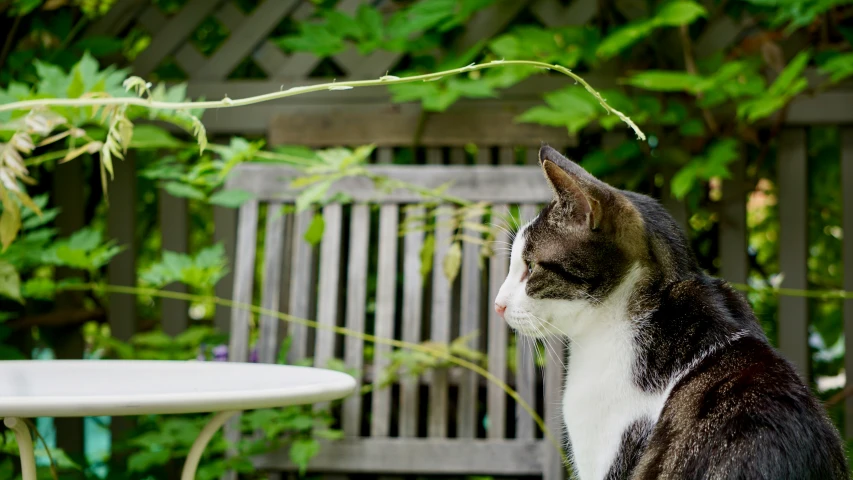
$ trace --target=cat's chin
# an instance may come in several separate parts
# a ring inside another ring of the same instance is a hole
[[[511,329],[516,333],[523,336],[533,338],[540,339],[554,336],[559,334],[550,325],[530,319],[508,316],[504,319]]]

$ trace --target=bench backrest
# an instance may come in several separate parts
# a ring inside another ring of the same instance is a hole
[[[484,259],[476,242],[463,241],[459,273],[451,284],[442,267],[454,233],[473,239],[483,238],[483,232],[473,227],[453,232],[448,222],[453,211],[451,204],[425,208],[422,196],[407,190],[382,191],[369,178],[346,178],[334,184],[329,193],[344,193],[353,200],[351,204],[332,203],[322,208],[323,234],[317,248],[304,239],[315,215],[311,211],[281,214],[284,206],[294,202],[298,194],[289,185],[298,172],[286,167],[264,164],[242,164],[231,173],[227,188],[250,191],[255,198],[239,208],[233,298],[238,303],[260,303],[264,308],[380,336],[418,343],[429,340],[446,344],[466,335],[475,335],[467,345],[487,355],[489,373],[514,387],[526,402],[534,406],[556,436],[562,437],[560,401],[564,352],[548,350],[544,368],[537,367],[530,342],[521,340],[513,351],[507,325],[494,313],[492,302],[506,274],[509,260],[505,251]],[[464,369],[435,369],[419,379],[405,378],[389,388],[375,388],[365,395],[352,395],[343,404],[340,421],[347,439],[329,444],[311,466],[314,471],[542,475],[550,479],[562,478],[559,454],[541,436],[530,417],[499,387]],[[473,224],[493,223],[497,241],[508,241],[508,234],[498,228],[509,208],[518,207],[522,220],[529,220],[551,196],[538,166],[377,165],[369,167],[373,173],[431,189],[450,183],[444,194],[490,205],[482,214],[466,219]],[[391,346],[372,344],[372,355],[365,357],[365,342],[324,330],[315,330],[263,315],[258,318],[260,361],[274,362],[285,334],[291,336],[290,360],[312,357],[315,366],[325,366],[331,358],[342,358],[347,366],[364,372],[363,383],[377,382],[388,365]],[[245,362],[249,354],[251,312],[234,308],[231,315],[230,359]],[[429,275],[422,275],[422,258],[429,235],[434,235],[434,251],[427,257],[432,266]],[[287,467],[286,455],[279,459],[268,456],[261,460],[263,468]],[[263,242],[258,242],[259,220],[265,223]],[[261,282],[257,289],[254,280],[259,265]],[[376,285],[368,284],[375,273]]]

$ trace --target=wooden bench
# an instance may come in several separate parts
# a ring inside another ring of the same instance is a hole
[[[536,368],[528,342],[518,341],[515,375],[508,366],[511,340],[507,324],[494,313],[492,302],[506,274],[509,262],[505,253],[491,256],[480,266],[480,246],[464,241],[460,272],[451,284],[441,268],[453,232],[445,225],[451,208],[439,207],[431,274],[421,275],[421,253],[425,238],[424,230],[408,228],[402,237],[399,230],[408,217],[418,223],[426,211],[421,196],[408,191],[382,192],[366,178],[347,178],[336,183],[331,191],[349,194],[353,204],[329,204],[322,209],[325,226],[319,247],[312,247],[304,238],[314,213],[282,214],[282,207],[293,203],[297,195],[288,185],[297,172],[286,167],[263,164],[242,164],[233,171],[226,187],[251,191],[256,198],[239,208],[232,299],[319,322],[415,343],[430,340],[447,344],[458,337],[477,332],[470,346],[487,354],[489,373],[510,384],[538,411],[556,437],[562,439],[561,391],[563,350],[547,356],[545,368]],[[363,396],[353,395],[343,403],[340,420],[346,439],[325,443],[308,467],[311,472],[365,474],[463,474],[537,476],[552,480],[565,477],[558,451],[540,435],[531,417],[498,387],[465,370],[439,369],[419,379],[406,378],[388,388],[375,389]],[[480,217],[469,220],[504,223],[497,215],[518,204],[523,219],[530,219],[551,196],[538,166],[444,165],[404,166],[378,165],[369,167],[376,173],[432,189],[451,181],[447,194],[473,201],[491,203],[492,219]],[[324,367],[331,358],[342,358],[348,366],[367,373],[362,381],[373,382],[388,365],[391,347],[375,344],[371,362],[365,362],[365,344],[360,340],[284,322],[263,314],[257,320],[259,357],[264,362],[274,362],[285,334],[292,337],[289,360],[312,358],[315,365]],[[251,313],[235,308],[231,313],[231,361],[247,361]],[[257,457],[257,468],[272,471],[294,470],[285,451]],[[255,298],[256,261],[261,264],[260,299]],[[258,243],[259,220],[265,222],[264,240]],[[367,280],[375,273],[377,280],[374,292]],[[480,237],[482,233],[469,228],[464,235]],[[505,232],[497,240],[509,240]]]

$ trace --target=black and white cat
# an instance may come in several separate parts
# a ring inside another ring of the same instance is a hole
[[[516,232],[512,247],[510,271],[495,300],[495,308],[518,333],[530,336],[556,335],[569,338],[570,355],[563,399],[563,412],[574,469],[580,480],[714,479],[821,480],[848,479],[847,464],[840,437],[821,407],[790,364],[772,349],[745,299],[722,280],[710,278],[700,269],[681,229],[654,199],[608,186],[546,145],[540,152],[540,164],[555,196],[536,218]]]

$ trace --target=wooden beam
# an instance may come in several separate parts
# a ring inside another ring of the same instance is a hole
[[[299,108],[299,113],[275,115],[270,122],[269,141],[270,145],[297,144],[310,146],[355,145],[372,143],[383,146],[404,146],[416,143],[423,146],[447,146],[462,147],[471,143],[499,146],[536,146],[544,142],[554,144],[571,143],[571,138],[565,128],[517,122],[518,116],[535,104],[511,102],[467,102],[456,105],[443,114],[427,116],[425,120],[419,104],[391,105],[354,105],[343,107]]]
[[[185,42],[178,50],[175,55],[176,64],[188,75],[202,66],[206,60],[204,55],[200,53],[193,43]],[[138,19],[139,23],[145,28],[154,36],[160,31],[162,26],[167,22],[167,19],[156,6],[152,5],[142,12]]]
[[[468,439],[405,439],[401,438],[383,439],[363,438],[359,439],[346,439],[323,443],[316,457],[312,458],[308,466],[308,472],[380,473],[441,475],[446,474],[475,473],[482,475],[540,475],[543,470],[543,460],[547,450],[555,448],[548,442],[540,440],[492,440],[484,441]],[[295,470],[295,466],[290,462],[287,450],[257,456],[253,461],[258,470]]]
[[[488,165],[467,166],[461,165],[424,165],[416,166],[394,165],[375,165],[367,167],[372,173],[430,189],[449,184],[444,191],[446,195],[463,197],[469,200],[498,203],[547,203],[552,198],[539,166],[503,166],[499,168]],[[251,190],[259,201],[272,201],[293,202],[300,192],[290,186],[292,179],[301,175],[297,170],[278,165],[255,163],[244,163],[233,169],[228,181],[228,188]],[[345,191],[354,202],[397,203],[413,203],[424,200],[421,195],[408,189],[387,192],[377,187],[371,179],[363,177],[346,177],[334,183],[328,190],[329,196]]]
[[[187,39],[195,27],[209,15],[223,0],[190,0],[182,10],[167,22],[152,40],[148,47],[140,54],[134,62],[134,71],[143,77],[149,75],[161,62]]]
[[[140,13],[144,9],[151,3],[146,0],[120,0],[108,10],[106,14],[98,19],[93,25],[86,30],[85,37],[98,36],[118,36],[120,32],[126,28]]]
[[[190,73],[192,78],[201,78],[213,80],[220,80],[225,78],[246,56],[250,55],[253,49],[266,38],[268,34],[292,9],[298,2],[294,0],[266,0],[241,22],[237,28],[232,30],[227,41],[215,51],[200,70]]]

